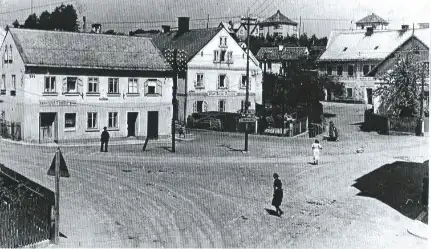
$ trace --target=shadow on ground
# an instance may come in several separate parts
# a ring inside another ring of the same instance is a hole
[[[421,163],[397,161],[393,163],[384,165],[377,169],[357,179],[355,184],[351,185],[361,191],[357,196],[362,196],[375,198],[390,206],[405,216],[415,220],[421,212],[425,210],[425,206],[421,203],[422,189],[422,181],[425,175],[428,174],[428,161]],[[421,220],[425,223],[428,224],[426,215],[426,218]]]
[[[336,114],[331,113],[323,112],[323,116],[326,118],[329,118],[336,117]]]
[[[275,210],[265,208],[265,209],[269,215],[277,216],[278,217],[279,216]]]

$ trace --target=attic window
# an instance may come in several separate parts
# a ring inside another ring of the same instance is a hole
[[[203,51],[201,51],[201,57],[203,57]]]
[[[343,52],[344,52],[349,48],[346,47],[344,47]]]
[[[376,50],[380,47],[378,46],[377,46],[373,49]]]

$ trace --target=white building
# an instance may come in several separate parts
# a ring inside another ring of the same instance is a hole
[[[288,36],[297,35],[297,29],[298,23],[295,23],[297,22],[291,20],[280,12],[278,9],[276,13],[265,20],[259,23],[259,35],[265,37],[268,35],[278,37],[284,37]]]
[[[216,111],[225,112],[237,112],[244,108],[246,92],[246,67],[247,57],[246,53],[230,35],[226,29],[222,28],[203,29],[189,30],[188,18],[179,18],[179,30],[162,34],[154,38],[155,44],[163,51],[166,49],[178,49],[186,52],[187,71],[179,77],[178,83],[179,119],[185,121],[188,116],[196,112]],[[255,103],[262,104],[262,72],[256,59],[250,52],[250,84],[249,88],[250,94],[250,109],[255,109]]]

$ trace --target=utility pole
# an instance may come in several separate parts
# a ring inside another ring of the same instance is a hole
[[[31,0],[31,13],[29,14],[33,14],[33,0]]]
[[[177,108],[178,104],[176,96],[177,94],[177,86],[178,72],[178,68],[177,57],[178,49],[174,49],[173,54],[173,67],[174,73],[173,82],[172,101],[173,109],[172,122],[171,126],[172,140],[172,152],[175,153],[175,120],[177,116]]]
[[[427,64],[425,61],[422,66],[421,81],[421,94],[420,113],[420,118],[418,124],[420,127],[420,132],[417,133],[418,136],[424,136],[424,92],[425,76],[425,72]]]
[[[244,109],[245,115],[248,115],[250,103],[249,102],[249,89],[250,83],[249,70],[250,50],[250,22],[252,19],[249,15],[247,18],[247,54],[246,73],[246,78],[247,76],[246,85],[246,96],[245,107]],[[245,145],[244,152],[248,152],[248,123],[245,123]]]
[[[59,242],[59,222],[60,218],[59,211],[59,203],[60,195],[59,191],[60,184],[59,186],[60,176],[60,148],[58,147],[56,152],[55,161],[55,217],[54,238],[54,242],[57,246]]]
[[[209,29],[209,14],[207,14],[207,29]]]

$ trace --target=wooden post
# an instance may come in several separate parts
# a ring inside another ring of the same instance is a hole
[[[59,242],[59,202],[60,196],[59,191],[60,171],[60,148],[58,147],[56,152],[55,169],[55,227],[54,242],[57,246]]]
[[[148,135],[145,140],[144,146],[143,147],[143,151],[145,151],[149,140],[149,139]]]

